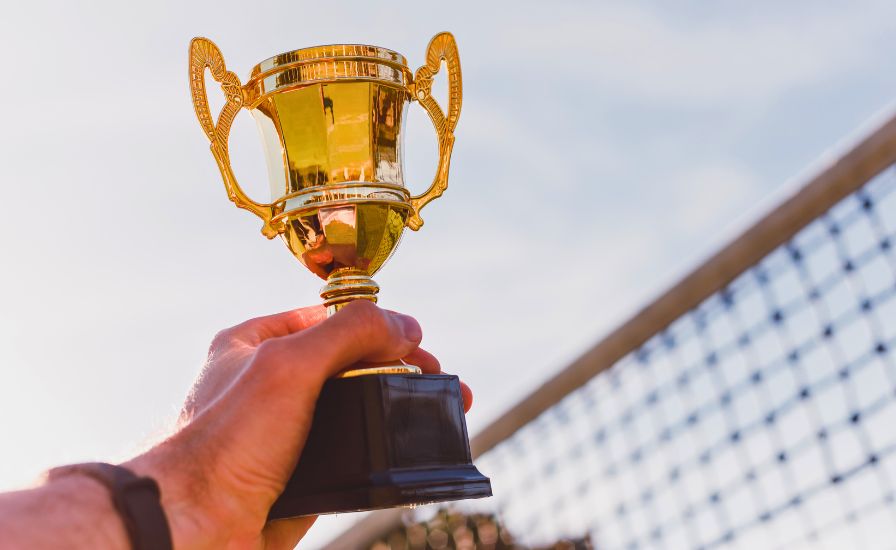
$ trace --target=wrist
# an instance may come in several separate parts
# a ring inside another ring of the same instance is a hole
[[[160,493],[160,502],[170,529],[174,548],[186,550],[190,550],[210,547],[211,537],[219,532],[220,527],[207,516],[200,501],[203,491],[194,476],[183,470],[189,466],[174,463],[164,450],[157,447],[120,465],[138,476],[152,478],[157,483]]]

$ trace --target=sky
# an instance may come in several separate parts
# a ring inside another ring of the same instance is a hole
[[[463,70],[464,96],[447,193],[425,210],[426,227],[405,236],[397,253],[377,276],[382,306],[413,314],[424,327],[424,345],[471,385],[477,398],[467,420],[472,434],[566,364],[757,217],[812,162],[881,111],[889,111],[896,91],[896,6],[889,2],[678,2],[454,2],[450,3],[168,2],[34,2],[12,3],[0,21],[0,101],[5,107],[0,133],[0,189],[5,207],[0,220],[0,490],[22,486],[51,465],[78,461],[122,459],[147,446],[170,426],[217,330],[251,317],[318,302],[321,283],[294,259],[280,242],[263,239],[256,217],[232,207],[192,110],[187,77],[187,45],[194,35],[215,40],[231,69],[245,80],[252,65],[272,55],[305,46],[343,42],[375,44],[400,51],[416,69],[431,36],[446,29],[457,37]],[[236,119],[231,145],[235,170],[246,191],[265,201],[267,176],[254,122],[245,112]],[[437,142],[424,112],[412,105],[406,140],[406,184],[419,192],[431,181]],[[311,548],[340,527],[331,520],[313,530]]]

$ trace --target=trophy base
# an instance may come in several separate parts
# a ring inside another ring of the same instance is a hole
[[[327,381],[318,400],[311,429],[300,459],[283,492],[269,512],[269,519],[418,505],[436,502],[492,496],[490,481],[472,464],[459,381],[456,376],[411,374],[374,374]]]

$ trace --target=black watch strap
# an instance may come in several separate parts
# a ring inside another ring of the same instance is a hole
[[[105,463],[83,463],[55,468],[49,472],[50,479],[72,473],[82,474],[91,477],[106,487],[123,522],[132,546],[133,550],[173,550],[173,544],[169,526],[160,501],[160,492],[157,483],[151,477],[139,477],[126,468]]]

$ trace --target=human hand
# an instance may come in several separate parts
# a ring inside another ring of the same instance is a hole
[[[296,464],[310,428],[316,400],[326,379],[360,362],[382,362],[403,359],[429,373],[441,373],[437,359],[418,346],[423,336],[419,325],[413,318],[380,309],[368,301],[358,300],[327,319],[324,307],[312,307],[254,319],[221,332],[213,340],[205,367],[185,404],[179,432],[148,452],[124,465],[139,474],[154,477],[161,486],[163,501],[177,548],[293,548],[314,521],[313,516],[266,523],[267,512],[282,490]],[[473,398],[468,387],[461,385],[467,410]]]

